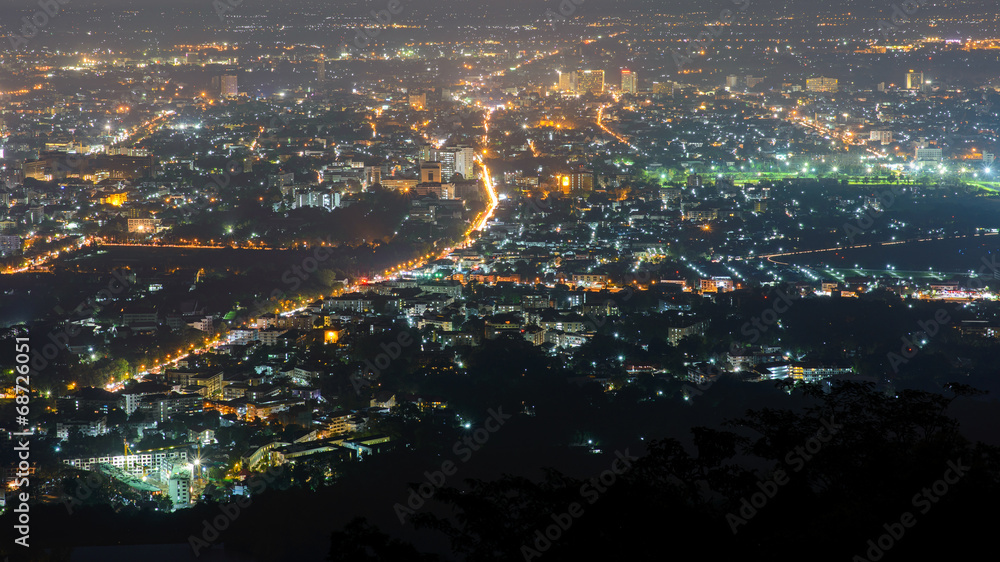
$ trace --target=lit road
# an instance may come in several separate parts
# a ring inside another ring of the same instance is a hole
[[[479,215],[478,219],[470,230],[469,234],[474,231],[482,231],[492,217],[499,203],[499,198],[489,170],[482,158],[476,157],[483,169],[483,177],[485,189],[490,200],[488,207],[484,212]]]
[[[472,233],[484,230],[493,216],[499,203],[499,197],[491,173],[482,156],[477,154],[476,159],[482,169],[482,177],[485,190],[489,199],[489,203],[486,209],[478,215],[465,234],[465,239],[458,247],[467,247],[472,241]],[[401,264],[387,270],[374,279],[378,280],[404,273],[423,266],[430,261],[447,257],[451,255],[455,248],[448,247],[438,254],[428,254],[418,259]],[[488,139],[489,131],[489,124],[492,112],[487,111],[484,123],[486,134],[484,141]]]
[[[492,217],[499,202],[499,198],[489,170],[484,160],[481,156],[477,155],[476,159],[482,168],[484,184],[486,191],[490,201],[488,207],[473,224],[467,236],[473,231],[482,231],[488,222]],[[488,144],[492,111],[487,111],[484,121],[484,144]],[[488,151],[484,150],[484,154]]]
[[[773,258],[779,257],[811,254],[864,248],[896,245],[903,244],[975,237],[986,236],[994,236],[999,233],[986,232],[969,235],[961,235],[942,237],[933,237],[868,244],[832,247],[828,248],[777,253],[734,257],[732,259],[736,261],[743,261],[765,259],[777,264],[789,265],[786,263],[774,260]]]
[[[596,123],[604,132],[613,137],[622,143],[627,145],[633,150],[637,152],[641,152],[636,146],[628,142],[626,138],[614,132],[603,123],[603,113],[608,106],[604,105],[599,108]]]
[[[74,248],[69,248],[64,251],[54,250],[42,253],[30,258],[27,265],[20,268],[8,267],[0,271],[0,274],[14,274],[35,271],[45,268],[46,264],[56,259],[65,252],[72,251],[94,243],[97,239],[93,236],[81,238],[77,243]]]
[[[539,153],[537,149],[533,140],[532,139],[528,139],[528,145],[532,153],[533,157],[537,158],[539,157]]]
[[[270,251],[287,251],[292,248],[278,248],[259,245],[241,245],[237,244],[223,245],[199,244],[168,244],[146,243],[118,243],[100,242],[101,246],[123,247],[171,248],[188,249],[236,249],[247,250]]]
[[[799,116],[797,111],[783,112],[779,118],[784,120],[791,124],[799,126],[808,129],[832,139],[836,139],[845,145],[855,145],[859,144],[849,130],[841,133],[823,126],[819,123],[806,116]],[[741,97],[739,92],[732,92],[733,96],[751,105],[770,113],[772,112],[764,103],[751,98],[745,99]],[[880,157],[884,157],[887,155],[867,146],[864,148],[874,156]]]
[[[490,171],[482,155],[477,155],[476,160],[481,167],[484,187],[489,201],[486,209],[478,215],[466,232],[466,239],[457,247],[464,247],[472,242],[472,234],[486,229],[499,204],[499,196]],[[215,349],[229,342],[224,338],[209,341],[202,347],[195,346],[187,351],[179,350],[176,355],[166,355],[167,361],[150,366],[142,365],[140,376],[151,373],[158,373],[164,368],[177,365],[177,362],[193,354],[198,354]],[[385,271],[382,275],[376,275],[373,280],[378,280],[416,269],[434,260],[449,256],[454,252],[455,248],[446,248],[442,251],[429,253],[410,261],[402,263]],[[167,245],[148,245],[152,247],[195,248],[229,248],[233,246]],[[519,64],[511,70],[515,70],[546,57],[558,54],[557,50]],[[488,110],[485,119],[485,142],[489,135],[489,126],[492,110]],[[356,291],[362,286],[359,282],[343,288],[344,293]],[[279,313],[285,317],[302,311],[306,307],[301,307]],[[117,391],[122,388],[122,382],[108,385],[108,390]],[[492,78],[502,76],[507,70],[502,70],[491,75]],[[146,128],[151,131],[155,127],[156,123],[147,123]],[[144,246],[135,244],[113,244],[117,246]],[[609,134],[616,135],[599,123]],[[373,135],[376,130],[373,123]],[[253,248],[257,249],[273,249],[271,248]]]
[[[157,115],[134,127],[125,131],[121,138],[111,143],[112,145],[133,144],[139,142],[152,134],[161,127],[168,125],[170,121],[179,115],[174,111],[169,111],[162,111]]]

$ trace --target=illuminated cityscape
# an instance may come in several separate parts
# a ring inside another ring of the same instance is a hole
[[[997,351],[1000,341],[1000,9],[980,0],[902,3],[603,0],[481,2],[477,0],[259,3],[252,0],[169,0],[149,6],[118,0],[33,0],[0,7],[9,44],[0,55],[0,420],[4,479],[0,507],[6,560],[572,560],[647,560],[670,553],[783,560],[979,559],[991,529],[980,508],[1000,498]]]

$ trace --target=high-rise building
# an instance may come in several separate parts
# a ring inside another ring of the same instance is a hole
[[[882,145],[891,144],[893,141],[893,135],[892,131],[880,130],[874,130],[870,132],[870,141],[879,141]]]
[[[450,179],[456,172],[455,152],[447,150],[435,150],[436,155],[434,159],[440,163],[442,181],[445,181],[442,179]]]
[[[460,174],[466,179],[474,177],[474,167],[475,149],[469,146],[461,145],[460,146],[448,147],[438,152],[439,157],[444,154],[450,154],[450,158],[454,163],[454,167],[453,174]]]
[[[748,88],[752,88],[764,80],[762,77],[755,77],[751,75],[728,75],[726,78],[726,87],[731,90],[744,90]]]
[[[590,92],[598,95],[603,94],[605,83],[605,75],[603,70],[578,70],[576,80],[576,91],[580,94]]]
[[[454,150],[456,154],[456,173],[460,174],[467,179],[473,178],[475,175],[474,163],[475,159],[475,148],[464,145],[454,147],[449,150]]]
[[[423,144],[419,147],[418,158],[421,161],[428,161],[435,160],[434,153],[435,149],[433,145],[429,144]]]
[[[173,509],[177,509],[190,506],[191,500],[191,479],[185,474],[178,474],[170,477],[168,481],[168,493],[173,505]]]
[[[325,81],[325,59],[321,56],[317,63],[317,81],[321,83]]]
[[[623,69],[621,79],[621,92],[629,94],[636,94],[638,87],[638,78],[636,73],[628,69]]]
[[[806,79],[806,86],[808,91],[813,92],[817,92],[836,93],[838,90],[838,81],[836,78],[818,77],[813,78]]]
[[[220,96],[224,98],[238,96],[238,83],[236,75],[227,75],[229,74],[220,76]]]
[[[924,80],[923,73],[911,70],[906,75],[906,89],[911,90],[923,90]]]
[[[364,186],[371,186],[375,184],[381,184],[383,170],[382,166],[365,166],[364,171]]]
[[[653,83],[653,93],[656,95],[665,95],[667,96],[672,95],[674,86],[673,82],[665,82],[661,83]]]
[[[17,235],[0,235],[0,256],[6,256],[20,253],[23,245],[21,238]]]
[[[426,94],[423,93],[419,94],[409,94],[408,101],[411,108],[416,111],[421,111],[425,110],[427,102],[426,101]]]
[[[592,171],[588,170],[575,170],[566,174],[557,176],[557,181],[560,188],[563,193],[568,194],[572,192],[588,191],[593,191],[594,187],[594,175]]]
[[[559,79],[558,88],[560,92],[571,94],[575,94],[577,87],[577,72],[565,72],[559,71]]]
[[[437,149],[428,144],[420,148],[420,162],[436,162],[440,164],[440,173],[443,180],[450,180],[453,175],[460,174],[467,179],[473,178],[475,173],[474,169],[475,149],[465,145],[454,146]]]

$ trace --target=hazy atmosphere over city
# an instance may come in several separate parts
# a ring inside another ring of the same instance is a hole
[[[1000,494],[1000,9],[994,0],[346,0],[8,0],[0,4],[0,558],[6,561],[482,562],[698,559],[857,562],[989,559]]]

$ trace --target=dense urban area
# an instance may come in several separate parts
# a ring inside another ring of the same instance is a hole
[[[647,559],[670,552],[824,560],[903,560],[938,552],[955,555],[990,533],[982,505],[1000,499],[998,346],[1000,341],[1000,15],[990,3],[949,1],[856,6],[729,0],[687,8],[640,0],[535,2],[483,7],[477,2],[296,2],[286,8],[233,0],[131,8],[53,0],[6,8],[10,45],[0,55],[0,431],[4,436],[3,552],[12,560],[490,560]]]

